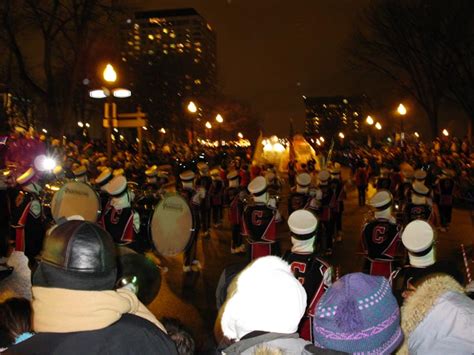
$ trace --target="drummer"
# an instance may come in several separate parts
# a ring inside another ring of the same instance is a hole
[[[34,263],[34,259],[41,251],[44,234],[44,226],[42,216],[42,208],[40,198],[41,187],[35,182],[36,174],[34,168],[30,168],[15,180],[19,190],[14,201],[12,200],[10,225],[13,236],[15,240],[15,249],[18,251],[23,251],[29,260],[30,264]]]
[[[88,177],[87,174],[87,167],[84,165],[79,165],[79,166],[73,169],[74,179],[74,180],[78,182],[89,183]]]
[[[202,233],[205,238],[210,238],[210,221],[211,217],[210,210],[211,205],[210,201],[209,192],[212,182],[212,180],[209,174],[209,165],[205,162],[200,162],[196,165],[199,171],[199,174],[196,178],[196,187],[199,187],[205,190],[205,195],[201,204],[200,205],[200,217]]]
[[[179,192],[186,200],[190,206],[195,222],[195,228],[184,254],[183,263],[183,270],[185,273],[193,271],[198,271],[201,267],[200,261],[196,259],[196,244],[201,224],[200,221],[200,214],[201,206],[207,193],[202,186],[195,190],[194,183],[195,175],[193,171],[189,170],[186,170],[179,175],[182,185]]]
[[[102,187],[110,195],[110,200],[107,204],[101,218],[101,224],[113,237],[115,242],[122,245],[131,243],[135,241],[136,234],[138,234],[140,229],[140,220],[139,215],[131,206],[132,201],[129,194],[126,178],[122,175],[114,177]]]

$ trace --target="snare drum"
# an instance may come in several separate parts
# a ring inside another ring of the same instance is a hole
[[[53,218],[56,222],[63,217],[69,217],[75,215],[80,215],[87,221],[96,222],[100,214],[101,209],[99,196],[93,188],[86,183],[73,181],[65,183],[54,195],[51,202],[51,213]]]
[[[179,193],[169,193],[164,195],[155,207],[150,220],[149,228],[152,242],[157,252],[164,256],[174,256],[184,251],[188,245],[192,235],[195,231],[196,223],[195,218],[187,201]]]

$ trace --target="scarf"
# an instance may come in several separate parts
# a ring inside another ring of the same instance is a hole
[[[68,332],[91,331],[106,328],[120,319],[122,315],[128,313],[136,315],[151,322],[166,333],[165,328],[156,318],[138,299],[134,293],[127,289],[122,289],[106,291],[85,291],[40,287],[32,287],[33,299],[32,307],[34,311],[33,322],[35,332],[70,333]]]

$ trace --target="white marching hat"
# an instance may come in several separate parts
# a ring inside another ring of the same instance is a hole
[[[230,180],[234,180],[238,178],[239,176],[237,169],[232,171],[227,174],[227,179]]]
[[[102,171],[95,180],[95,183],[101,187],[105,186],[108,182],[112,180],[113,177],[112,172],[110,168],[106,168],[102,170]]]
[[[35,176],[35,170],[32,168],[30,168],[27,170],[21,175],[16,179],[17,184],[22,185],[26,185],[31,182],[31,181]]]
[[[115,197],[119,196],[126,191],[127,187],[127,182],[126,178],[122,175],[118,175],[120,176],[115,176],[112,180],[105,185],[104,185],[103,189],[112,196]]]
[[[195,177],[195,173],[194,172],[190,170],[187,170],[183,172],[179,175],[181,181],[186,182],[192,181]]]
[[[426,267],[435,263],[435,258],[433,244],[434,246],[434,231],[430,224],[422,220],[416,220],[409,223],[405,228],[402,235],[402,242],[408,252],[410,264],[415,267]]]
[[[302,187],[306,187],[310,185],[311,183],[311,176],[307,173],[301,173],[297,175],[296,180],[297,184]]]
[[[80,165],[80,166],[74,169],[73,172],[73,173],[75,177],[79,177],[83,176],[87,173],[87,169],[86,166],[82,165]]]
[[[420,181],[426,179],[427,174],[426,171],[419,169],[415,171],[414,175],[415,179]]]
[[[262,176],[258,176],[252,180],[249,184],[248,187],[248,191],[252,194],[256,196],[262,195],[266,190],[267,186],[266,178]]]
[[[335,163],[332,169],[330,169],[330,174],[333,175],[339,175],[341,172],[341,167],[339,163]]]
[[[213,168],[210,172],[211,177],[218,177],[220,176],[220,172],[218,168]]]
[[[290,215],[288,219],[288,224],[290,231],[295,235],[293,235],[296,239],[308,239],[314,236],[314,233],[317,227],[318,221],[314,214],[307,210],[297,210]],[[303,237],[304,238],[299,238],[299,236]]]
[[[377,210],[384,210],[388,209],[391,205],[392,201],[392,196],[390,192],[386,190],[379,190],[369,201],[369,205],[376,209]]]
[[[154,165],[152,166],[145,171],[145,175],[148,177],[153,177],[157,175],[158,173],[158,169],[156,165]]]
[[[328,181],[330,177],[330,174],[328,170],[321,170],[318,175],[318,179],[321,185],[327,185]]]
[[[425,197],[429,195],[430,189],[427,187],[422,183],[415,183],[417,184],[412,184],[412,189],[415,194],[421,196]]]

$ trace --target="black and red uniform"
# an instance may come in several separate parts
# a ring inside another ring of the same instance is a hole
[[[195,228],[191,235],[190,239],[186,248],[184,252],[184,266],[190,266],[193,261],[196,260],[196,245],[197,239],[201,226],[200,214],[202,201],[199,196],[198,192],[196,190],[189,188],[182,188],[177,191],[187,201],[191,209],[191,212],[195,221]]]
[[[445,177],[440,179],[436,187],[437,191],[437,195],[439,195],[439,203],[438,201],[441,224],[442,227],[447,227],[451,223],[452,213],[453,200],[453,196],[455,185],[454,180],[449,177]]]
[[[200,206],[200,215],[201,227],[203,232],[207,233],[210,227],[211,213],[210,214],[211,202],[209,192],[212,182],[211,177],[206,175],[202,176],[201,175],[197,177],[195,184],[196,188],[202,188],[206,191],[205,197]]]
[[[120,244],[128,244],[134,242],[136,238],[136,234],[138,233],[134,225],[134,210],[132,207],[116,208],[109,202],[105,208],[105,210],[101,218],[101,225],[110,233],[113,238],[115,243]]]
[[[340,178],[334,178],[330,180],[330,186],[333,192],[330,202],[331,213],[334,221],[335,227],[336,232],[342,232],[342,216],[344,209],[344,200],[345,196],[344,183]]]
[[[15,249],[18,251],[23,251],[30,261],[32,260],[41,252],[43,241],[45,231],[41,206],[38,195],[26,191],[20,190],[10,201],[10,224],[12,237],[15,241]]]
[[[288,215],[291,215],[294,211],[308,208],[311,200],[311,196],[307,193],[306,193],[294,191],[290,193],[288,200]]]
[[[321,192],[321,198],[319,204],[316,209],[310,208],[316,215],[323,228],[323,235],[321,239],[321,247],[323,251],[327,250],[331,250],[333,246],[334,226],[334,219],[332,213],[330,204],[333,198],[334,192],[329,185],[320,185],[319,189]]]
[[[225,203],[228,207],[228,218],[231,225],[232,233],[232,243],[231,247],[235,249],[242,245],[242,239],[241,230],[242,216],[244,209],[244,204],[243,200],[245,192],[242,188],[238,187],[229,187],[225,189],[224,197],[225,195]]]
[[[277,226],[277,222],[279,222],[278,211],[264,203],[253,203],[248,205],[244,208],[242,224],[242,235],[247,237],[250,245],[250,259],[253,260],[260,257],[270,255],[278,255],[279,253],[278,246],[276,242]]]
[[[318,257],[313,253],[301,254],[288,251],[283,257],[290,265],[292,271],[296,278],[300,281],[306,292],[307,296],[307,306],[305,314],[301,320],[298,328],[298,332],[302,338],[309,341],[313,342],[313,319],[316,312],[316,307],[320,299],[326,290],[332,283],[332,268],[326,261]]]
[[[362,239],[361,237],[362,247],[366,258],[366,262],[364,266],[364,271],[370,275],[383,276],[388,279],[393,269],[393,262],[397,252],[398,246],[400,242],[401,226],[387,219],[379,218],[371,221],[365,224],[362,229]]]
[[[209,196],[212,214],[212,220],[215,225],[220,225],[222,222],[222,211],[224,200],[224,183],[220,180],[213,180],[209,189]]]
[[[404,224],[406,225],[412,221],[417,220],[423,220],[432,223],[434,218],[432,208],[430,205],[426,204],[419,205],[411,203],[405,204],[404,213]]]

